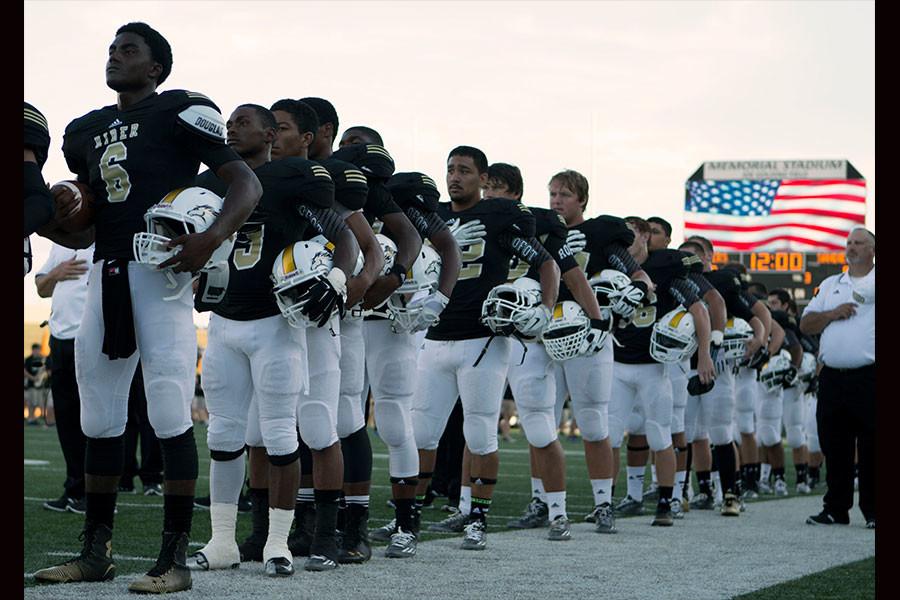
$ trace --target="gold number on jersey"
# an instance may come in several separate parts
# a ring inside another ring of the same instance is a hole
[[[583,251],[575,254],[575,259],[577,263],[586,274],[587,267],[590,257],[590,253]]]
[[[529,270],[530,264],[518,257],[514,257],[511,260],[511,265],[507,279],[507,280],[511,282],[526,275]]]
[[[260,261],[264,235],[264,225],[260,225],[258,229],[249,231],[242,234],[249,242],[249,246],[240,248],[235,247],[233,255],[233,261],[237,270],[245,270],[253,267]]]
[[[469,264],[483,257],[485,250],[485,242],[481,241],[468,245],[462,253],[462,267],[459,272],[458,281],[476,278],[480,276],[482,272],[482,264]]]
[[[656,307],[652,305],[650,306],[642,307],[636,311],[632,321],[635,327],[642,328],[652,326],[656,320]]]
[[[109,203],[125,202],[130,191],[131,185],[128,173],[119,163],[127,159],[127,148],[123,142],[116,142],[108,146],[101,157],[100,164],[101,177],[105,181]]]

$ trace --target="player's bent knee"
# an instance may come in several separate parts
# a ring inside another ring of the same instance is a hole
[[[468,448],[472,454],[482,456],[498,451],[496,424],[483,415],[471,414],[466,416],[463,426],[464,435]]]
[[[299,460],[300,451],[296,443],[296,436],[295,439],[295,449],[289,453],[281,454],[272,454],[267,451],[267,456],[270,464],[277,467],[283,467],[288,466]]]
[[[576,412],[576,419],[582,434],[584,440],[590,442],[599,442],[609,437],[609,428],[607,416],[600,410],[596,408],[583,408]]]
[[[805,441],[805,435],[802,426],[791,426],[786,428],[786,436],[788,445],[792,448],[796,449],[804,445]]]
[[[551,407],[549,414],[535,412],[524,414],[520,414],[520,423],[523,429],[526,438],[529,444],[537,448],[543,448],[547,446],[557,439],[557,431],[553,423],[553,412]]]
[[[731,431],[731,424],[728,425],[712,425],[709,429],[709,437],[711,444],[716,445],[730,444],[733,438]]]
[[[398,447],[413,439],[413,430],[408,407],[404,407],[401,403],[395,400],[379,400],[375,405],[375,419],[379,435],[386,445],[390,447]]]
[[[313,400],[308,400],[300,404],[298,419],[300,434],[304,442],[313,450],[324,450],[338,441],[334,416],[326,403]]]
[[[780,441],[780,437],[778,429],[775,424],[766,422],[761,422],[757,429],[757,433],[760,443],[764,446],[772,446],[778,444]]]
[[[743,434],[750,434],[755,432],[755,421],[754,414],[751,410],[750,412],[739,412],[737,415],[737,423],[739,432]]]
[[[672,439],[671,427],[663,427],[660,423],[652,420],[645,420],[646,435],[650,449],[656,452],[666,449],[671,445]]]

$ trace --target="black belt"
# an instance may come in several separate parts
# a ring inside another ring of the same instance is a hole
[[[851,368],[838,368],[830,367],[826,365],[822,368],[827,369],[832,371],[842,373],[859,372],[863,372],[867,370],[875,370],[875,362],[861,367]]]

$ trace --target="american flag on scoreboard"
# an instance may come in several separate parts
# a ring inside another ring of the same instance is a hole
[[[809,180],[728,180],[720,181],[704,180],[688,182],[685,206],[685,237],[700,235],[707,238],[724,251],[745,252],[756,250],[798,250],[803,251],[844,250],[847,236],[852,227],[864,224],[866,208],[866,185],[864,180],[852,179]]]

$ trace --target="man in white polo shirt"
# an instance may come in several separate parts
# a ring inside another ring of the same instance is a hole
[[[876,412],[875,379],[875,236],[863,227],[852,229],[847,239],[846,260],[849,266],[848,271],[825,279],[804,312],[800,324],[801,332],[810,335],[821,333],[819,360],[824,364],[819,380],[817,420],[820,442],[825,457],[827,486],[822,513],[807,518],[808,524],[849,524],[849,510],[853,504],[853,478],[854,448],[859,450],[859,505],[869,529],[875,529],[875,432]]]
[[[72,250],[54,243],[48,260],[35,275],[35,282],[39,296],[43,298],[52,297],[50,322],[50,346],[53,374],[51,384],[58,434],[66,465],[65,491],[59,499],[45,502],[44,508],[62,512],[68,511],[81,514],[85,513],[84,494],[84,466],[86,441],[80,425],[80,403],[74,365],[74,340],[84,312],[89,268],[92,263],[94,246],[81,250]]]

